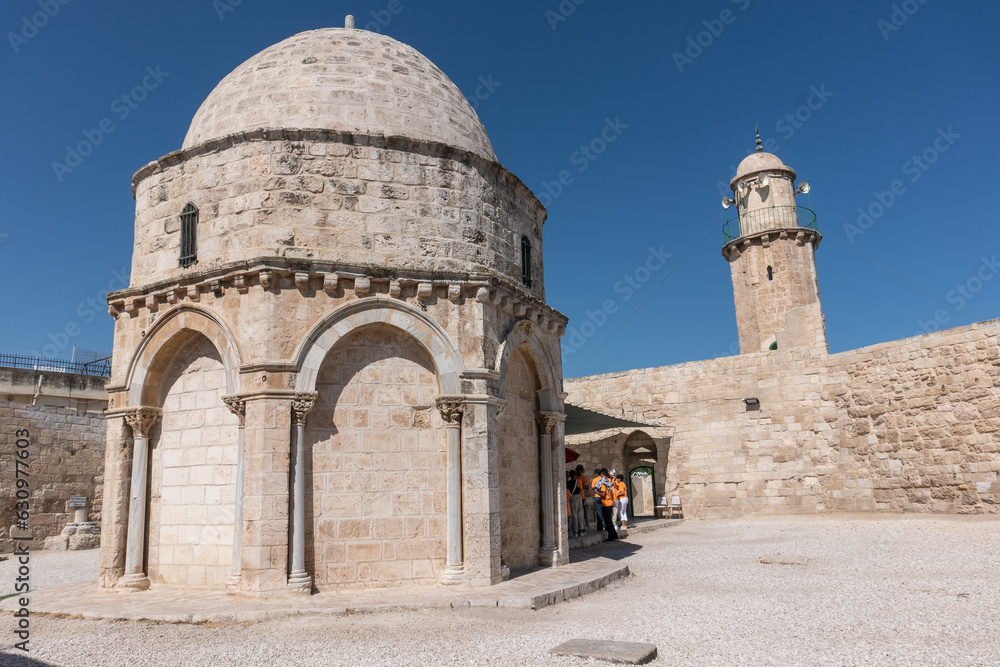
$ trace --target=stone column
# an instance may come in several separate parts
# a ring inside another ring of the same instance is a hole
[[[147,590],[150,583],[147,577],[143,560],[146,526],[146,507],[149,434],[159,414],[158,409],[145,407],[127,409],[124,419],[133,431],[133,446],[132,471],[129,498],[129,511],[126,547],[125,573],[116,586],[138,590]]]
[[[305,443],[304,432],[306,417],[314,406],[317,396],[317,392],[304,392],[295,394],[291,406],[295,437],[292,452],[292,534],[290,559],[291,569],[287,587],[292,591],[311,592],[312,579],[305,569]]]
[[[233,540],[231,573],[228,584],[232,588],[238,587],[241,578],[242,566],[243,507],[245,484],[244,480],[245,450],[246,400],[238,396],[227,396],[222,399],[231,412],[237,416],[239,421],[237,444],[237,465],[235,485],[234,516],[234,533]]]
[[[464,406],[460,398],[442,397],[437,399],[437,406],[446,425],[447,439],[447,554],[446,567],[441,576],[442,583],[449,584],[463,583],[466,579],[464,565],[463,541],[462,468],[462,421]]]
[[[112,589],[124,574],[128,523],[128,502],[132,452],[127,439],[128,428],[124,418],[125,410],[120,409],[106,411],[107,434],[105,458],[103,495],[99,577],[101,588]]]
[[[555,535],[555,508],[559,505],[555,501],[555,493],[553,479],[552,434],[557,422],[555,414],[547,412],[536,413],[537,420],[539,427],[539,443],[541,458],[541,468],[542,544],[539,554],[539,560],[542,565],[549,566],[556,566],[558,559],[558,551]]]

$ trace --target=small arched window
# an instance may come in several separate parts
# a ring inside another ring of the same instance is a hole
[[[181,267],[187,267],[197,262],[197,232],[198,210],[192,203],[188,203],[184,208],[180,216],[181,220],[180,233],[181,233],[180,246],[180,254],[179,263]]]
[[[531,267],[531,244],[527,236],[522,236],[521,243],[522,283],[529,288],[532,286]]]
[[[768,266],[767,269],[767,277],[769,281],[773,281],[773,271],[772,266]]]
[[[775,351],[778,349],[778,345],[776,341],[772,343],[769,348],[770,351]]]

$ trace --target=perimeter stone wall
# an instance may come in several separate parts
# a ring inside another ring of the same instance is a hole
[[[103,415],[81,414],[67,408],[48,406],[30,406],[5,401],[0,404],[0,514],[0,554],[14,550],[9,530],[15,523],[16,491],[15,467],[17,430],[26,428],[30,433],[29,459],[30,467],[30,531],[35,539],[36,548],[41,548],[44,538],[56,535],[74,519],[74,511],[66,506],[70,496],[86,496],[88,500],[88,520],[100,521],[103,497],[103,484],[106,425]]]
[[[666,484],[678,484],[687,517],[730,517],[758,513],[809,513],[836,510],[930,511],[967,513],[1000,511],[1000,319],[831,356],[819,350],[770,352],[566,380],[568,402],[611,414],[630,413],[644,421],[668,426],[672,434]],[[759,408],[744,404],[743,398],[758,398]],[[570,446],[587,451],[588,444],[571,442]]]

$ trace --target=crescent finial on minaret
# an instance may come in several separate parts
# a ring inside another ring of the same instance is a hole
[[[756,142],[755,140],[756,146],[756,152],[763,152],[762,141],[759,132],[759,125],[755,124]]]

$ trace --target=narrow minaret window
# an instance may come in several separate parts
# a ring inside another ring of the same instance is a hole
[[[772,266],[768,266],[767,269],[767,277],[769,281],[773,281],[773,271]]]
[[[192,203],[188,203],[183,210],[181,214],[181,224],[180,231],[181,235],[180,246],[180,254],[179,263],[181,267],[187,267],[196,263],[197,259],[197,232],[198,210]]]
[[[532,286],[531,269],[531,244],[527,236],[522,236],[521,243],[522,283],[529,288]]]

